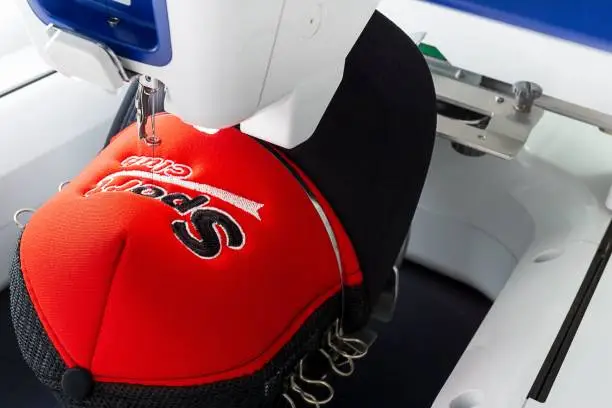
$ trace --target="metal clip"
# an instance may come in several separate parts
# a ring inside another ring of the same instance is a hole
[[[341,327],[340,320],[336,320],[328,329],[324,335],[322,347],[318,351],[324,358],[322,363],[325,367],[328,363],[332,371],[340,377],[350,377],[355,371],[355,360],[365,357],[369,350],[370,342],[357,337],[351,337],[344,335]],[[316,379],[306,377],[304,365],[307,358],[314,358],[315,354],[311,354],[301,359],[288,379],[287,387],[283,397],[291,408],[295,408],[295,402],[288,393],[292,392],[298,395],[303,402],[318,408],[332,401],[336,392],[327,379],[327,374],[323,374],[320,378]],[[317,372],[317,362],[308,360],[305,364],[314,364],[314,366],[307,365],[306,370]],[[316,392],[317,396],[313,395],[312,391]]]
[[[13,219],[14,223],[21,229],[24,229],[27,223],[27,221],[22,221],[22,216],[28,215],[30,216],[35,213],[36,209],[26,208],[22,208],[15,212]]]
[[[327,344],[333,351],[346,358],[352,360],[360,359],[366,356],[369,349],[369,345],[363,341],[357,338],[344,336],[342,332],[338,321],[336,321],[332,327],[334,333],[330,330],[327,335]]]
[[[295,392],[306,402],[312,405],[314,405],[318,408],[320,405],[317,399],[311,394],[303,390],[297,383],[295,379],[295,375],[290,376],[290,386],[291,390]]]
[[[343,334],[338,320],[337,320],[327,332],[326,337],[326,344],[327,348],[321,348],[319,351],[328,361],[332,370],[338,375],[344,377],[349,377],[355,372],[355,365],[354,361],[362,358],[366,356],[369,350],[370,344],[356,337],[349,337]]]
[[[327,404],[333,400],[335,394],[335,390],[326,380],[326,374],[318,379],[309,378],[305,374],[305,360],[313,356],[309,355],[300,360],[298,365],[293,373],[289,377],[288,389],[283,396],[292,408],[295,408],[294,401],[286,392],[293,392],[299,396],[303,402],[316,407]],[[313,394],[314,391],[317,395]]]
[[[154,147],[161,144],[161,140],[156,132],[155,121],[156,108],[155,97],[159,89],[160,85],[159,81],[148,76],[140,76],[135,100],[136,114],[136,118],[138,130],[138,137],[148,145]],[[147,134],[147,125],[150,117],[151,124],[151,134]]]
[[[342,377],[348,377],[352,375],[355,370],[355,366],[353,360],[349,358],[344,357],[346,359],[342,362],[338,364],[339,357],[343,357],[338,354],[336,354],[333,356],[323,349],[318,350],[328,361],[332,370],[338,375]],[[348,367],[347,369],[343,369],[344,367]]]
[[[292,398],[286,393],[283,393],[282,396],[289,405],[292,408],[296,408],[296,405]]]
[[[69,183],[70,185],[70,181],[65,181],[60,184],[59,184],[58,188],[58,192],[61,192]]]
[[[303,376],[302,369],[302,362],[300,362],[300,371],[299,376],[300,380],[307,384],[316,385],[325,389],[328,395],[323,399],[318,399],[312,394],[306,391],[297,383],[295,374],[290,376],[290,389],[296,393],[301,397],[303,401],[318,408],[322,405],[329,403],[333,399],[334,395],[334,389],[327,382],[319,380],[314,380],[308,379]]]
[[[305,397],[306,402],[313,404],[318,404],[323,405],[329,403],[333,398],[335,393],[334,389],[330,384],[325,381],[321,379],[313,379],[307,378],[304,374],[304,369],[303,367],[304,359],[302,359],[299,364],[298,372],[300,380],[306,384],[316,386],[320,389],[324,390],[328,394],[326,398],[319,400],[310,400]]]

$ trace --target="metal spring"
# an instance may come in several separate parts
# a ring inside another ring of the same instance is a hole
[[[30,208],[23,208],[16,211],[13,216],[13,221],[17,226],[18,228],[23,230],[25,227],[27,223],[27,221],[23,220],[22,222],[22,216],[28,214],[31,216],[37,210]]]
[[[13,217],[13,221],[19,229],[24,229],[27,223],[26,221],[21,219],[25,216],[34,214],[36,210],[32,208],[21,208],[14,213]],[[58,192],[61,192],[71,181],[63,181],[58,187]]]
[[[59,184],[58,188],[58,192],[61,192],[66,186],[70,184],[70,181],[65,181],[60,184]]]
[[[366,356],[370,346],[360,339],[343,335],[338,319],[324,335],[324,345],[318,350],[325,358],[329,364],[331,371],[342,377],[349,377],[355,372],[355,360],[360,359]],[[319,379],[308,378],[304,374],[304,364],[308,356],[300,360],[294,372],[288,377],[287,391],[281,395],[290,408],[297,408],[295,397],[300,399],[307,404],[318,408],[332,401],[335,394],[334,388],[326,381],[327,375]],[[307,387],[313,391],[318,389],[317,393],[325,396],[318,399],[313,393],[306,391]]]

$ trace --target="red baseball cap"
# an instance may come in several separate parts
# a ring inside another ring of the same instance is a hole
[[[36,212],[24,230],[11,276],[11,307],[15,329],[24,358],[42,382],[68,407],[209,407],[265,406],[276,402],[287,386],[286,381],[300,359],[319,348],[329,328],[342,317],[346,327],[362,328],[369,314],[362,287],[362,275],[352,245],[335,213],[311,181],[280,152],[232,128],[208,136],[169,114],[156,117],[156,131],[162,136],[162,144],[153,148],[138,139],[135,125],[125,130],[72,182]]]

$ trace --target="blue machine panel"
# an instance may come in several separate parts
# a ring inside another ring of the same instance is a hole
[[[428,0],[428,1],[460,10],[501,21],[510,24],[522,27],[608,51],[612,51],[612,0]]]
[[[169,63],[172,57],[172,53],[166,4],[166,0],[27,0],[34,13],[46,24],[52,24],[64,29],[70,30],[109,46],[118,55],[136,61],[155,66],[163,66]]]

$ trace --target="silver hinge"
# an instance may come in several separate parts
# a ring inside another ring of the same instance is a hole
[[[456,67],[443,60],[426,57],[434,83],[438,101],[438,135],[449,139],[456,144],[467,147],[473,151],[485,153],[506,159],[513,159],[523,147],[532,131],[546,112],[554,113],[596,126],[608,134],[612,128],[612,116],[567,102],[544,94],[542,88],[533,82],[523,81],[510,84]]]

